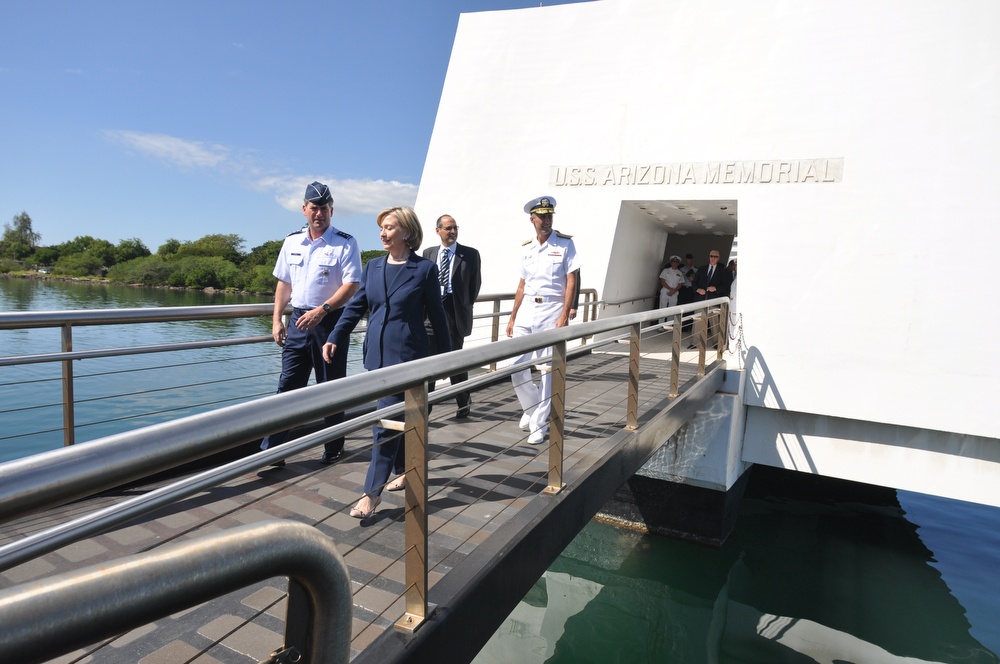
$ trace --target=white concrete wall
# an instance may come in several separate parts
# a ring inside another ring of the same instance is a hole
[[[532,235],[523,202],[547,192],[557,197],[556,228],[575,235],[587,285],[620,293],[609,265],[610,247],[619,240],[621,200],[731,199],[739,208],[739,304],[747,342],[756,354],[757,387],[746,395],[748,403],[793,411],[1000,438],[1000,419],[995,415],[995,251],[1000,242],[1000,219],[992,200],[1000,142],[1000,4],[992,0],[795,3],[784,0],[602,0],[589,3],[462,16],[417,201],[417,211],[428,225],[445,210],[461,224],[461,239],[484,254],[484,293],[514,290],[517,246]],[[842,158],[843,174],[839,183],[549,186],[549,167],[563,165],[784,160]]]

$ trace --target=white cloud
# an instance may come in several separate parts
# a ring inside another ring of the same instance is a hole
[[[194,168],[217,168],[226,164],[230,159],[231,150],[221,145],[183,139],[161,134],[154,134],[123,130],[107,130],[102,133],[112,142],[124,145],[138,152],[183,169]]]
[[[341,215],[368,214],[374,215],[387,207],[401,205],[412,206],[416,199],[417,185],[379,179],[351,179],[339,180],[333,176],[294,175],[290,174],[261,176],[262,169],[252,158],[238,154],[226,146],[184,139],[161,134],[153,134],[124,130],[108,130],[103,133],[110,140],[145,155],[182,169],[213,169],[233,177],[249,188],[272,193],[277,203],[288,210],[297,211],[301,209],[303,195],[307,184],[317,180],[329,186],[334,198],[336,212]]]
[[[335,213],[343,215],[366,214],[375,215],[383,209],[392,206],[412,206],[416,200],[417,186],[396,181],[361,179],[349,179],[341,180],[328,176],[282,176],[271,178],[262,178],[257,181],[257,189],[274,191],[276,201],[284,208],[295,211],[300,211],[306,186],[310,183],[317,180],[324,183],[329,187],[334,198]]]

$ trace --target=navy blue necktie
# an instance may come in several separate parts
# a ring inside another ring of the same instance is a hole
[[[448,295],[450,292],[450,272],[451,252],[447,249],[442,248],[440,258],[439,275],[439,279],[442,290],[442,296]]]

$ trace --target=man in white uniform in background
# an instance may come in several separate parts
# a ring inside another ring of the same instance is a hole
[[[568,325],[570,310],[574,308],[577,275],[581,266],[571,237],[551,229],[556,201],[552,196],[543,196],[528,202],[524,207],[535,230],[535,238],[527,241],[521,246],[520,278],[506,332],[508,337],[517,337]],[[514,358],[514,363],[527,365],[522,371],[512,374],[513,385],[523,411],[520,423],[521,428],[530,432],[527,442],[540,445],[548,431],[551,390],[551,376],[547,366],[542,368],[540,385],[536,385],[531,379],[531,366],[551,355],[551,348],[545,348]]]

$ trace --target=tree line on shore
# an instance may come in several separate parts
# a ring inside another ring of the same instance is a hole
[[[166,240],[153,254],[139,238],[125,238],[116,244],[89,236],[79,236],[67,242],[48,246],[41,245],[41,235],[33,230],[30,216],[23,211],[5,225],[0,245],[0,273],[7,274],[26,272],[78,278],[99,278],[118,283],[143,285],[243,291],[269,293],[274,291],[276,280],[271,273],[284,239],[271,240],[244,253],[245,240],[237,234],[210,234],[193,241]],[[362,263],[386,252],[379,250],[362,252]]]

